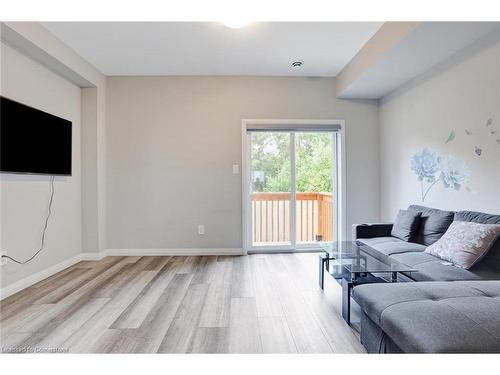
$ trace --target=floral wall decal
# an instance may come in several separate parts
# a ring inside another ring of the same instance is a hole
[[[418,179],[421,183],[421,197],[423,203],[426,197],[430,190],[435,184],[437,181],[437,176],[439,172],[440,157],[437,153],[430,150],[426,148],[413,155],[411,159],[411,170],[417,175]],[[424,189],[424,183],[430,184]]]
[[[475,190],[467,184],[470,179],[471,173],[463,158],[451,155],[441,155],[434,151],[427,148],[423,148],[411,157],[410,166],[420,182],[421,196],[421,201],[424,202],[428,196],[429,192],[440,182],[445,189],[459,190],[463,187],[468,193],[477,194]],[[488,139],[494,146],[495,142],[500,147],[500,140],[497,135],[500,131],[492,117],[488,117],[486,121],[471,128],[455,128],[449,129],[448,135],[444,142],[445,147],[454,147],[458,141],[466,141],[472,149],[474,158],[485,159],[489,150]],[[471,141],[478,142],[475,146]],[[472,159],[468,159],[473,163]]]
[[[444,187],[456,190],[458,190],[469,181],[470,173],[463,159],[455,156],[450,156],[442,157],[436,152],[425,148],[414,154],[411,159],[411,169],[417,176],[421,184],[421,199],[423,203],[431,189],[440,181],[442,182]]]
[[[459,190],[461,186],[468,182],[470,176],[470,172],[467,167],[463,159],[458,157],[452,156],[448,156],[442,160],[440,164],[441,174],[441,178],[445,187],[447,188],[451,188],[455,190]]]

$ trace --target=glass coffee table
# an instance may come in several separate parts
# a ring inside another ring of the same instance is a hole
[[[363,284],[372,283],[398,282],[400,273],[409,273],[418,271],[411,267],[396,261],[384,254],[364,244],[353,242],[318,242],[318,244],[324,252],[319,257],[319,285],[322,290],[324,287],[324,276],[325,272],[331,275],[342,287],[342,316],[347,323],[351,324],[351,294],[354,286]]]

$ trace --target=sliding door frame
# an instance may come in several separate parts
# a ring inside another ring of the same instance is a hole
[[[252,224],[249,218],[250,201],[251,147],[250,138],[247,129],[253,125],[268,126],[271,128],[278,125],[305,128],[313,132],[318,127],[328,125],[336,126],[340,129],[335,131],[336,135],[332,143],[333,159],[332,175],[333,179],[333,194],[336,205],[333,220],[335,240],[346,240],[346,173],[345,120],[305,120],[269,119],[242,119],[242,126],[242,248],[245,253],[261,253],[307,251],[316,251],[320,248],[297,246],[296,241],[296,215],[290,214],[291,223],[290,234],[291,245],[262,247],[252,247]],[[296,179],[292,176],[295,172],[295,149],[292,144],[295,140],[295,133],[292,131],[290,140],[291,148],[290,160],[291,166],[291,182]],[[290,212],[295,212],[296,208],[296,186],[291,186]],[[292,249],[294,243],[296,247]]]

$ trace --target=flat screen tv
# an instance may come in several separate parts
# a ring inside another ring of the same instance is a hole
[[[0,172],[7,173],[42,174],[53,175],[71,175],[72,135],[72,122],[1,96],[0,99]]]

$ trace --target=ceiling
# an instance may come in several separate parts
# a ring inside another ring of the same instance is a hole
[[[415,30],[401,40],[391,49],[386,51],[381,58],[369,66],[342,92],[336,93],[342,98],[353,98],[376,99],[385,96],[413,79],[433,70],[440,64],[448,61],[454,56],[458,58],[457,54],[467,53],[467,47],[482,48],[492,40],[497,44],[500,37],[500,22],[421,22]]]
[[[383,24],[376,22],[274,22],[251,23],[241,29],[233,29],[216,22],[44,22],[43,26],[106,75],[246,75],[277,76],[336,76]],[[300,69],[292,68],[291,63],[298,60],[304,61]]]

